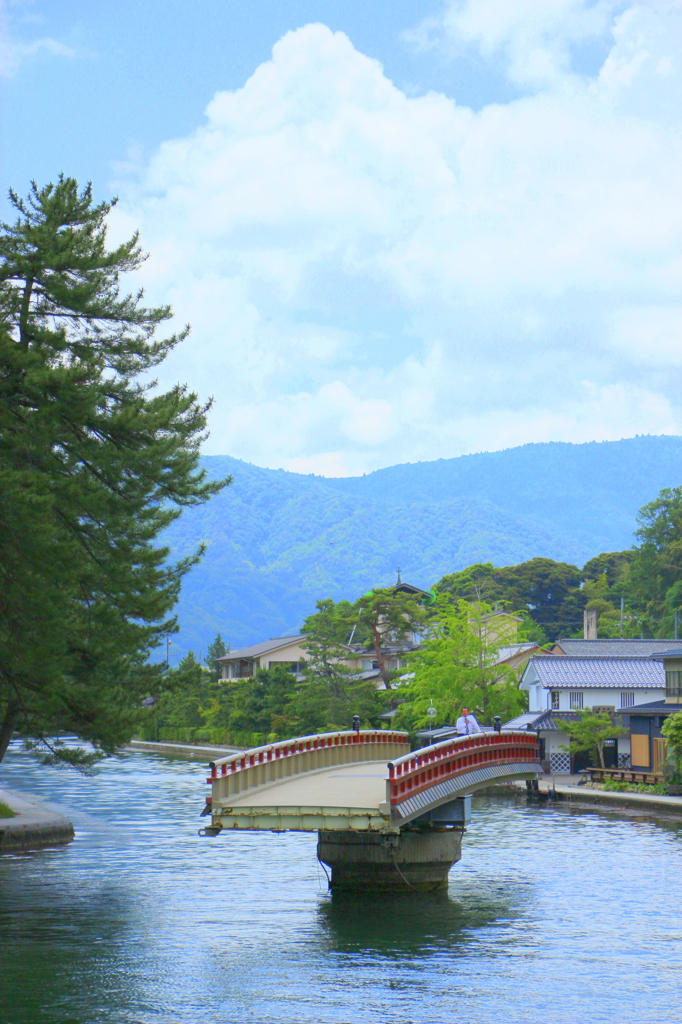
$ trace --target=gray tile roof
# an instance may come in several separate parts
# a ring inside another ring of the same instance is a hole
[[[503,724],[503,728],[508,729],[525,729],[530,724],[532,725],[541,713],[535,712],[526,712]]]
[[[530,725],[533,730],[539,730],[565,732],[565,723],[576,721],[582,716],[577,712],[562,712],[549,710],[538,712],[526,713],[504,724],[503,729],[526,729]],[[618,711],[617,716],[620,722],[624,721],[623,716]]]
[[[560,712],[547,710],[538,716],[534,724],[534,729],[539,730],[554,730],[560,732],[565,731],[565,723],[579,720],[581,716],[576,712]],[[612,719],[623,725],[624,720],[618,713],[614,714],[611,714]]]
[[[682,710],[682,705],[678,704],[670,704],[663,700],[650,702],[637,706],[637,705],[627,709],[621,709],[622,712],[631,716],[639,714],[648,715],[654,715],[664,712],[666,715],[676,713]]]
[[[293,635],[293,636],[273,638],[255,645],[232,651],[220,658],[216,659],[219,662],[227,662],[239,659],[250,659],[255,658],[293,643],[305,639],[305,635]]]
[[[589,657],[611,657],[615,656],[640,657],[646,658],[656,654],[677,650],[682,654],[682,641],[647,639],[603,639],[599,640],[569,639],[557,641],[557,646],[561,648],[565,655]]]
[[[526,652],[541,649],[538,644],[532,641],[523,642],[510,644],[501,648],[497,651],[496,664],[499,664]]]
[[[547,655],[539,655],[531,658],[529,662],[543,686],[554,689],[584,687],[644,689],[665,688],[665,675],[662,662],[645,657],[582,657]]]

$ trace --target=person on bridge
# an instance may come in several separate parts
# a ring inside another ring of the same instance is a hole
[[[470,713],[467,708],[463,708],[461,716],[457,719],[457,731],[458,735],[468,735],[482,731],[474,715]]]

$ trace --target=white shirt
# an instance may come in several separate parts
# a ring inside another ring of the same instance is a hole
[[[465,735],[480,732],[482,731],[473,714],[470,713],[466,716],[460,716],[457,721],[457,733],[460,735]]]

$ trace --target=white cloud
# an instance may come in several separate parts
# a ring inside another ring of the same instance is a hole
[[[614,310],[611,320],[611,343],[615,351],[635,363],[664,368],[675,367],[682,367],[682,304],[676,307],[636,306]]]
[[[5,3],[0,1],[0,76],[9,78],[15,75],[21,65],[28,60],[42,56],[74,57],[76,53],[73,48],[56,39],[46,36],[27,39],[20,38],[22,26],[27,24],[32,26],[40,20],[25,9],[22,3]]]
[[[522,87],[554,84],[571,70],[571,48],[599,38],[609,31],[615,12],[624,6],[619,0],[597,0],[593,4],[581,0],[464,0],[449,0],[439,16],[426,19],[420,26],[406,34],[406,38],[421,49],[448,46],[456,52],[467,45],[475,45],[484,56],[500,61],[510,80],[515,84]]]
[[[346,36],[313,24],[283,37],[241,90],[217,93],[207,109],[207,122],[188,137],[164,143],[139,176],[119,186],[125,200],[111,217],[117,235],[138,224],[152,256],[141,277],[152,299],[171,302],[181,322],[192,321],[194,333],[163,369],[165,382],[179,378],[216,397],[209,451],[231,453],[262,464],[348,473],[408,459],[431,458],[540,439],[580,440],[679,430],[679,380],[660,369],[681,364],[665,318],[679,300],[680,147],[669,127],[680,91],[679,59],[671,44],[674,8],[561,0],[555,5],[470,0],[449,8],[457,28],[492,53],[504,52],[511,75],[524,45],[545,46],[551,68],[535,94],[473,112],[439,93],[410,98],[388,81],[378,63],[356,51]],[[573,42],[610,29],[613,39],[598,76],[574,75],[567,55]]]

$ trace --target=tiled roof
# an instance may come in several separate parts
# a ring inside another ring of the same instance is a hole
[[[247,659],[254,658],[305,639],[305,635],[296,635],[287,637],[273,638],[255,645],[230,652],[226,655],[217,659],[218,662],[225,662],[232,661],[236,659]]]
[[[529,725],[533,730],[552,730],[565,733],[565,723],[577,721],[582,716],[577,712],[562,712],[550,710],[539,712],[528,712],[504,724],[503,729],[527,729]],[[619,721],[624,721],[619,712]]]
[[[621,709],[622,712],[631,715],[641,714],[648,715],[654,715],[664,712],[666,715],[676,713],[682,710],[682,705],[678,704],[670,704],[663,700],[651,702],[625,709]]]
[[[538,644],[532,641],[510,644],[499,649],[497,653],[496,664],[500,664],[515,657],[532,650],[536,650],[540,649]]]
[[[503,724],[503,728],[508,729],[525,729],[530,724],[532,725],[538,716],[538,712],[526,712]]]
[[[527,670],[532,666],[543,686],[550,688],[590,687],[609,688],[665,688],[665,676],[662,662],[648,658],[634,657],[582,657],[547,655],[539,655],[531,658]]]
[[[538,715],[532,727],[537,730],[555,730],[560,732],[565,731],[565,723],[577,721],[582,717],[576,712],[560,712],[547,710]]]
[[[565,655],[589,657],[612,657],[616,656],[639,657],[646,658],[660,653],[678,649],[682,655],[682,641],[647,639],[603,639],[599,640],[569,639],[557,641],[557,647],[561,648]]]

